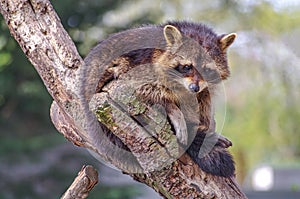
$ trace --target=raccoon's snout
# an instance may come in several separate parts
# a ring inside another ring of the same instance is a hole
[[[193,92],[198,92],[200,89],[199,85],[194,83],[192,83],[189,85],[189,89]]]

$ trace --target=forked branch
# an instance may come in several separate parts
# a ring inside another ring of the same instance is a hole
[[[76,145],[91,149],[100,155],[103,155],[89,140],[81,124],[78,124],[82,111],[79,101],[77,83],[79,72],[79,68],[82,67],[83,61],[78,52],[73,42],[63,27],[49,0],[0,0],[0,10],[7,24],[12,35],[19,44],[21,48],[41,77],[48,91],[54,100],[51,109],[51,117],[54,124],[58,130],[70,141]],[[172,164],[158,171],[148,172],[144,174],[129,174],[136,180],[146,184],[161,194],[164,198],[246,198],[238,186],[234,178],[225,178],[209,175],[200,170],[198,166],[190,159],[188,155],[183,155],[179,160],[175,160]],[[133,144],[128,148],[143,147],[145,143],[141,143],[130,140],[129,135],[127,145]],[[149,159],[141,157],[136,157],[140,165],[146,164]],[[142,136],[142,132],[138,130],[136,132],[137,136]],[[118,162],[111,161],[118,167]],[[124,134],[131,132],[123,131]]]

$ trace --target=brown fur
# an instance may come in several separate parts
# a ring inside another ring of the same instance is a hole
[[[199,104],[200,114],[199,112],[200,129],[204,131],[209,129],[211,118],[211,95],[210,91],[214,90],[215,83],[207,81],[199,73],[204,73],[203,69],[207,63],[207,65],[211,64],[216,75],[220,80],[216,82],[217,83],[227,78],[230,74],[226,57],[226,47],[220,43],[220,39],[225,36],[218,36],[209,28],[204,25],[184,22],[171,22],[167,24],[174,26],[186,37],[192,39],[185,39],[184,43],[177,49],[169,49],[173,47],[168,47],[167,50],[155,49],[141,49],[129,52],[121,57],[114,60],[111,65],[107,70],[107,74],[104,75],[105,79],[101,79],[99,82],[98,92],[104,84],[109,81],[117,78],[122,74],[139,65],[151,63],[158,65],[156,71],[159,77],[165,77],[166,70],[170,68],[173,69],[180,64],[183,65],[193,65],[193,74],[185,78],[190,78],[191,83],[197,74],[194,73],[198,73],[198,81],[208,84],[208,88],[204,88],[204,90],[197,93],[197,97]],[[174,103],[178,104],[178,96],[165,87],[172,87],[172,85],[167,85],[171,80],[160,78],[158,82],[155,82],[151,85],[141,85],[138,92],[145,101],[152,103],[159,103],[163,104],[170,103]],[[230,43],[224,44],[228,47],[233,41]],[[197,63],[198,60],[202,58],[201,63]],[[171,81],[173,83],[178,83],[178,81]]]
[[[179,107],[181,98],[187,98],[188,93],[191,93],[189,85],[194,84],[199,86],[199,91],[195,92],[198,106],[194,111],[197,115],[195,120],[195,114],[186,118],[187,122],[197,125],[197,134],[195,139],[188,151],[191,156],[199,165],[202,169],[215,175],[230,176],[234,174],[234,168],[232,158],[223,147],[217,144],[214,150],[202,159],[197,156],[199,148],[198,145],[203,143],[206,133],[210,131],[214,131],[214,123],[213,114],[211,108],[211,99],[212,95],[211,91],[215,89],[215,85],[228,78],[230,74],[227,62],[226,50],[232,43],[236,35],[232,34],[218,36],[209,28],[202,24],[191,23],[187,22],[170,22],[160,26],[153,26],[153,28],[157,28],[164,32],[167,45],[166,50],[152,48],[138,49],[125,54],[113,61],[106,70],[102,79],[100,79],[97,90],[99,92],[105,84],[114,79],[122,78],[123,74],[127,74],[132,69],[141,65],[146,65],[153,68],[152,72],[154,77],[150,82],[143,82],[143,75],[149,75],[149,73],[139,73],[136,77],[140,76],[140,83],[136,89],[136,94],[147,103],[154,104],[158,103],[164,106],[168,113],[168,104],[175,104]],[[192,66],[188,72],[175,72],[180,66],[182,71],[186,70],[181,66]],[[209,155],[215,157],[213,160]]]

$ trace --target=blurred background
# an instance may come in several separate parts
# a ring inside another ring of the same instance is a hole
[[[83,1],[67,0],[61,1],[53,0],[52,3],[62,22],[75,43],[83,58],[97,42],[105,38],[111,33],[148,23],[162,23],[168,20],[188,20],[202,22],[214,28],[218,34],[234,32],[238,33],[238,38],[229,50],[229,63],[232,71],[231,76],[224,84],[226,98],[222,97],[225,103],[226,114],[222,111],[217,111],[217,122],[220,127],[218,131],[233,141],[233,147],[229,150],[233,153],[236,163],[238,181],[246,192],[249,198],[300,198],[300,107],[299,103],[300,95],[300,1],[296,0],[175,0],[171,1],[163,0],[87,0]],[[159,198],[157,194],[117,171],[113,170],[94,159],[88,152],[73,145],[57,132],[50,120],[49,111],[51,99],[38,75],[10,34],[1,15],[0,20],[0,198],[10,199],[19,198],[59,198],[71,183],[83,164],[91,164],[99,169],[100,182],[88,198],[116,199]]]

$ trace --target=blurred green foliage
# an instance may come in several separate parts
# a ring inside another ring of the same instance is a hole
[[[121,199],[119,198],[126,199],[130,199],[135,197],[136,196],[141,194],[134,186],[130,186],[114,187],[116,188],[105,186],[100,186],[99,189],[94,189],[89,196],[89,199],[95,199],[99,198],[100,195],[101,199]]]
[[[226,104],[227,110],[223,134],[231,139],[234,145],[231,150],[234,154],[237,165],[239,179],[242,180],[255,165],[263,163],[278,165],[300,165],[300,132],[299,128],[300,114],[299,102],[300,90],[299,47],[300,39],[300,12],[299,3],[286,3],[278,6],[280,1],[270,1],[266,0],[256,1],[212,0],[202,1],[192,0],[160,1],[133,0],[129,1],[95,0],[80,1],[68,0],[62,1],[54,0],[52,3],[66,29],[74,41],[81,55],[86,55],[91,47],[111,33],[141,24],[150,23],[159,23],[169,20],[179,20],[186,19],[203,22],[215,28],[218,33],[230,32],[234,31],[238,33],[237,40],[230,50],[229,57],[232,74],[230,79],[225,83],[227,100]],[[22,155],[32,154],[49,147],[58,145],[65,141],[63,136],[57,135],[49,117],[49,110],[51,99],[38,75],[16,43],[11,37],[4,20],[0,17],[0,156],[2,163],[13,157],[22,159]],[[9,191],[11,198],[36,198],[40,197],[32,184],[35,179],[28,179],[27,183],[12,184],[8,181],[2,181],[0,172],[0,187],[3,191],[10,185],[16,189]],[[97,198],[98,194],[102,198],[132,198],[137,192],[131,187],[114,189],[106,187],[94,190],[90,198]],[[69,180],[63,180],[64,184],[57,184],[54,198],[64,191],[61,187],[67,187],[70,180],[74,177],[74,173],[68,176]],[[50,175],[61,175],[62,179],[66,177],[64,173],[58,174],[56,169],[52,174],[45,174],[44,178]],[[217,118],[225,117],[222,112],[217,112]],[[0,199],[8,196],[0,194]],[[104,197],[104,191],[109,190]]]

